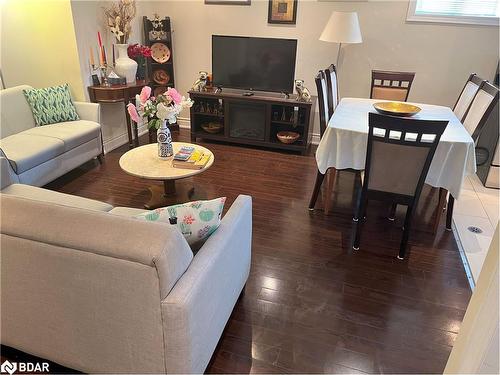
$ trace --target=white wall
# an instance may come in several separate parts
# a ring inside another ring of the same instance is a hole
[[[477,283],[468,306],[458,335],[443,374],[499,374],[499,368],[499,265],[499,228],[498,223]]]
[[[71,4],[76,37],[81,68],[81,73],[86,97],[88,101],[88,92],[87,88],[91,83],[91,74],[96,74],[100,77],[100,73],[95,71],[91,73],[89,63],[90,47],[94,47],[94,59],[99,60],[96,55],[97,37],[97,32],[100,32],[106,51],[108,62],[111,62],[112,56],[112,44],[117,42],[116,38],[112,35],[107,26],[105,18],[103,14],[103,8],[110,6],[114,1],[99,1],[71,0]],[[128,142],[126,126],[126,120],[123,102],[113,104],[101,104],[101,122],[103,131],[104,145],[107,152],[124,143]],[[129,43],[140,43],[143,39],[142,16],[147,15],[141,7],[143,3],[137,1],[137,14],[132,23],[132,31]]]
[[[0,2],[1,31],[0,48],[1,57],[0,64],[5,85],[9,87],[26,84],[36,87],[46,87],[68,83],[74,99],[79,100],[85,100],[80,71],[80,67],[77,55],[77,47],[72,18],[72,12],[69,0],[47,1],[23,0],[25,1],[5,0]]]
[[[251,6],[224,5],[205,5],[203,0],[181,1],[177,0],[141,1],[141,9],[150,14],[157,12],[162,16],[170,16],[173,24],[175,77],[178,90],[185,92],[189,89],[199,70],[211,71],[211,34],[218,34],[291,38],[298,39],[296,78],[305,79],[307,86],[315,93],[314,77],[318,70],[335,61],[337,45],[319,41],[319,35],[333,10],[358,12],[363,38],[363,44],[346,46],[340,77],[341,96],[369,97],[371,69],[415,71],[416,77],[408,100],[452,106],[470,73],[475,72],[488,79],[492,79],[498,62],[498,46],[499,42],[498,27],[406,23],[407,1],[381,1],[371,2],[348,1],[334,2],[310,0],[299,0],[296,26],[267,24],[268,0],[252,0]]]

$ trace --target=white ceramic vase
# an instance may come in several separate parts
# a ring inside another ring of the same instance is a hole
[[[117,50],[117,57],[115,61],[115,67],[114,69],[117,74],[122,77],[125,77],[127,83],[132,83],[136,81],[136,75],[138,66],[137,62],[132,59],[128,57],[127,49],[129,44],[116,44],[115,46]]]
[[[173,150],[171,134],[170,130],[168,127],[168,120],[163,120],[161,127],[157,131],[158,155],[161,159],[165,159],[173,155]]]

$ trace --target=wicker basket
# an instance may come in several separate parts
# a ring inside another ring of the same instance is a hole
[[[208,133],[212,134],[216,134],[220,132],[223,128],[223,125],[219,123],[215,122],[210,122],[201,125],[202,129]]]
[[[300,138],[300,134],[296,132],[288,131],[281,131],[277,133],[277,137],[279,141],[285,144],[291,144],[298,140]]]

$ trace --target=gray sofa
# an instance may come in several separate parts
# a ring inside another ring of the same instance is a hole
[[[251,253],[252,205],[250,196],[239,196],[222,219],[221,225],[194,256],[182,234],[169,224],[136,220],[129,216],[145,210],[126,208],[114,208],[109,204],[26,185],[2,181],[4,186],[0,195],[2,221],[0,225],[1,257],[1,343],[86,373],[203,373],[249,275]],[[2,167],[8,162],[3,158]]]
[[[0,155],[8,159],[10,166],[9,173],[12,180],[22,183],[37,186],[42,186],[95,157],[102,161],[103,151],[102,134],[99,122],[99,104],[80,102],[74,102],[80,120],[40,126],[36,126],[31,109],[24,96],[23,90],[31,87],[24,85],[0,90]]]

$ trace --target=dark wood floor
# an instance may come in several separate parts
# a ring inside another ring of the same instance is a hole
[[[326,217],[320,208],[310,213],[307,208],[316,172],[313,153],[305,156],[213,143],[199,142],[214,151],[215,162],[212,168],[198,176],[185,180],[180,184],[193,184],[204,189],[209,198],[226,195],[228,208],[239,193],[253,196],[253,241],[251,274],[244,295],[237,304],[207,371],[217,373],[442,373],[459,329],[471,294],[453,235],[441,225],[436,235],[426,231],[438,196],[428,188],[421,200],[420,219],[410,237],[410,251],[405,262],[395,259],[401,234],[402,210],[393,224],[384,218],[388,207],[374,203],[369,206],[360,249],[356,254],[351,251],[354,173],[341,172],[336,185],[332,214]],[[105,201],[116,206],[142,207],[148,198],[147,188],[150,182],[129,176],[120,170],[117,160],[128,148],[122,147],[107,155],[105,164],[89,163],[50,184],[51,189]],[[3,358],[24,357],[18,352],[4,351]],[[182,130],[175,138],[188,141],[188,133]]]

